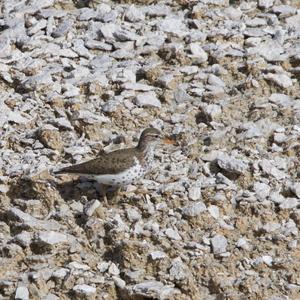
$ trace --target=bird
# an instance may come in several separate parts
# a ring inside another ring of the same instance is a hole
[[[66,173],[79,175],[96,181],[99,185],[100,191],[102,195],[104,203],[108,205],[106,193],[107,186],[112,186],[118,188],[118,190],[122,187],[133,183],[142,177],[151,170],[154,160],[154,153],[157,145],[163,141],[162,133],[156,128],[149,127],[143,130],[140,136],[138,143],[136,147],[116,150],[111,152],[105,153],[102,152],[99,156],[91,160],[77,164],[62,168],[54,172],[56,174],[61,174]]]

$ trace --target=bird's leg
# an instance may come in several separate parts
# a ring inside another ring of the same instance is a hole
[[[118,202],[120,200],[120,196],[122,195],[120,195],[121,189],[120,185],[119,187],[118,185],[116,192],[116,198]]]
[[[101,194],[103,198],[103,200],[106,206],[107,205],[108,207],[108,203],[106,193],[106,188],[104,184],[100,183],[99,184],[99,189]]]
[[[114,198],[113,196],[114,203],[118,202],[120,198],[120,192],[121,188],[119,185],[116,190],[114,192]]]

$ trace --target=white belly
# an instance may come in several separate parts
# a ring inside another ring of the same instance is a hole
[[[139,166],[141,165],[136,165],[130,169],[117,174],[94,175],[88,174],[80,174],[83,176],[96,181],[99,183],[106,185],[117,186],[123,186],[128,185],[134,183],[137,179],[141,177],[145,174],[145,170],[144,170]]]

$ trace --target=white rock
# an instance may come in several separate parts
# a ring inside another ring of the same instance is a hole
[[[148,91],[150,92],[142,93],[138,94],[135,99],[135,102],[138,106],[143,107],[156,107],[160,108],[161,107],[161,103],[154,92],[152,91]]]
[[[137,294],[139,297],[144,296],[145,298],[156,299],[162,299],[160,300],[167,299],[174,299],[174,294],[177,294],[179,291],[171,286],[165,285],[162,283],[158,281],[144,281],[133,286],[132,289],[133,294]]]
[[[273,6],[275,0],[258,0],[258,7],[260,8],[267,9],[271,7],[272,6]]]
[[[202,202],[197,202],[190,205],[186,206],[182,208],[182,215],[188,217],[193,217],[197,216],[203,212],[206,211],[206,205]]]
[[[108,24],[103,24],[100,29],[100,31],[103,36],[106,40],[113,39],[114,39],[114,35],[113,37],[114,32],[118,29],[117,25],[116,25],[113,23],[106,23]]]
[[[285,74],[276,74],[271,73],[264,75],[264,78],[269,81],[270,81],[283,88],[287,88],[293,86],[293,82],[290,77]]]
[[[60,298],[55,295],[51,293],[47,294],[44,298],[43,296],[43,300],[60,300],[58,299]]]
[[[284,143],[288,138],[286,135],[287,134],[281,133],[274,133],[273,139],[275,143],[280,144]]]
[[[234,158],[225,153],[221,153],[218,155],[217,162],[220,168],[228,172],[236,174],[241,174],[245,173],[248,168],[248,164],[241,160],[237,159]]]
[[[68,236],[62,233],[53,231],[47,231],[43,232],[40,232],[38,235],[38,241],[44,244],[52,246],[52,245],[65,243],[69,242]]]
[[[274,177],[278,180],[280,180],[287,177],[287,175],[282,171],[275,167],[277,166],[274,165],[274,161],[266,160],[268,159],[263,159],[263,160],[259,162],[259,166],[260,166],[263,172],[264,173]]]
[[[249,48],[248,47],[247,52],[250,56],[256,54],[261,55],[264,59],[271,62],[276,61],[281,61],[286,58],[283,56],[284,52],[284,48],[276,41],[272,40],[266,40],[268,41],[261,42],[254,46],[255,47]],[[269,80],[272,80],[272,75],[276,75],[275,74],[267,74],[271,76]],[[274,82],[276,77],[276,76],[273,80]],[[267,79],[270,77],[264,77]],[[286,74],[285,76],[282,78],[285,78]],[[285,74],[280,74],[283,75]]]
[[[165,230],[165,235],[169,238],[175,240],[180,240],[182,239],[178,232],[170,228],[169,228]]]
[[[201,199],[201,187],[197,186],[193,186],[188,189],[188,193],[189,199],[194,200],[192,201],[196,201],[200,199]]]
[[[136,8],[134,5],[131,5],[127,10],[125,13],[125,19],[130,22],[136,22],[143,21],[145,19],[145,15],[144,14],[141,10],[141,9]]]
[[[257,197],[259,201],[264,201],[269,196],[271,188],[270,187],[270,186],[264,183],[260,182],[255,182],[253,188]]]
[[[273,232],[279,229],[282,226],[279,223],[271,222],[267,223],[266,224],[261,226],[260,228],[263,232],[267,232],[268,233]]]
[[[116,286],[121,289],[124,289],[126,285],[126,282],[119,277],[115,276],[112,277],[112,278]]]
[[[101,206],[101,204],[99,200],[95,199],[87,203],[85,207],[84,206],[84,211],[85,215],[90,217],[91,216],[92,216],[97,208]]]
[[[128,218],[130,222],[136,222],[140,220],[141,219],[141,215],[139,211],[137,209],[133,208],[130,208],[126,209],[127,218]]]
[[[29,300],[29,293],[28,288],[24,286],[21,286],[16,289],[15,299],[18,300]]]
[[[169,17],[171,18],[167,18],[163,19],[159,25],[159,30],[167,33],[171,33],[178,36],[183,36],[187,32],[186,29],[187,29],[184,23],[179,18]]]
[[[203,107],[203,112],[212,119],[212,120],[218,116],[222,113],[222,109],[221,109],[220,105],[214,104],[209,104]]]
[[[227,86],[226,85],[224,81],[218,77],[213,74],[210,74],[208,77],[208,83],[212,85],[223,87]]]
[[[90,270],[90,267],[88,265],[84,264],[74,261],[72,262],[71,262],[66,266],[70,269],[80,270],[85,271]]]
[[[37,219],[15,207],[9,209],[7,213],[12,220],[16,220],[19,222],[23,223],[26,227],[39,229],[50,230],[56,230],[60,228],[60,224],[54,220],[50,220],[46,221]]]
[[[226,238],[222,235],[218,235],[220,234],[216,235],[211,239],[211,243],[212,249],[214,254],[221,254],[226,252],[227,245],[228,243]]]
[[[273,202],[277,204],[279,204],[285,201],[285,197],[277,191],[272,191],[270,194],[269,199]]]
[[[155,87],[146,84],[131,82],[126,82],[122,85],[122,89],[123,88],[127,90],[142,91],[146,92],[151,91],[155,89]]]
[[[14,241],[24,247],[25,247],[29,246],[32,240],[32,233],[31,233],[27,231],[24,231],[14,236]]]
[[[52,273],[52,277],[55,278],[60,279],[64,279],[69,272],[70,272],[69,269],[64,268],[60,268],[56,270]]]
[[[154,251],[149,254],[149,255],[153,261],[156,260],[158,260],[166,258],[168,256],[164,253],[166,252],[160,251]]]
[[[298,198],[300,199],[300,183],[298,182],[294,183],[290,186],[290,189],[297,197]]]
[[[187,268],[182,261],[180,257],[177,257],[172,261],[171,266],[169,270],[169,274],[177,281],[184,280],[187,276]]]
[[[291,209],[296,208],[299,204],[299,199],[295,198],[286,198],[285,201],[284,201],[280,204],[280,208],[283,209]]]
[[[111,263],[108,269],[108,273],[115,276],[120,274],[120,270],[119,269],[116,265],[115,263]]]
[[[117,29],[113,34],[113,36],[117,38],[119,41],[124,42],[129,41],[133,41],[138,40],[138,36],[134,33],[128,30],[121,29]],[[128,45],[130,45],[129,43]]]
[[[274,103],[282,107],[291,107],[293,103],[293,101],[291,97],[287,95],[278,93],[273,93],[269,98],[270,102]]]
[[[219,211],[219,210],[218,206],[214,205],[210,205],[207,210],[214,219],[218,219],[220,214]]]
[[[251,250],[252,248],[248,241],[244,238],[239,238],[237,242],[236,241],[236,246],[239,248],[246,250]]]
[[[77,39],[73,41],[73,49],[79,56],[84,57],[88,59],[92,57],[92,55],[89,51],[85,46],[85,44],[83,40],[81,39]]]
[[[190,50],[192,54],[193,61],[198,62],[196,63],[201,63],[206,62],[208,58],[208,54],[204,51],[200,45],[201,44],[195,43],[191,43],[190,46]]]
[[[285,19],[286,23],[289,27],[293,28],[297,31],[299,32],[300,30],[300,15],[298,11],[298,14]]]
[[[92,286],[84,284],[78,284],[80,285],[75,285],[72,290],[78,295],[81,296],[90,297],[94,296],[96,292],[96,288]]]
[[[174,98],[177,103],[189,102],[193,100],[193,97],[190,96],[183,87],[179,87],[174,93]]]
[[[288,243],[288,248],[291,249],[296,249],[298,245],[298,241],[297,240],[293,240]]]
[[[65,20],[61,21],[59,25],[57,27],[52,33],[52,36],[55,38],[62,37],[64,35],[71,29],[74,22],[75,21],[70,18],[66,18]]]
[[[243,14],[243,13],[240,8],[237,8],[231,7],[230,6],[226,8],[225,7],[224,12],[229,19],[234,20],[240,20],[240,19]]]
[[[262,263],[263,261],[266,265],[271,266],[272,266],[273,260],[273,258],[271,256],[267,255],[261,257]]]
[[[110,265],[110,263],[108,262],[102,262],[97,265],[97,269],[102,273],[106,272],[108,269]]]
[[[277,5],[273,7],[272,10],[275,13],[280,14],[281,18],[283,16],[289,16],[297,13],[297,9],[294,7],[287,5]]]
[[[163,75],[159,77],[157,81],[160,85],[161,86],[165,88],[174,89],[177,85],[177,83],[173,75],[171,74],[163,74]]]

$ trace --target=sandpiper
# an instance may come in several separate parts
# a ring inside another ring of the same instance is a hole
[[[111,186],[119,188],[133,183],[146,174],[151,169],[154,158],[154,152],[155,146],[161,142],[162,138],[161,132],[154,128],[147,128],[142,132],[137,147],[117,150],[109,153],[103,153],[96,158],[82,163],[63,168],[55,172],[55,174],[70,173],[83,176],[89,179],[97,181],[103,196],[103,200],[107,205],[106,186]]]

